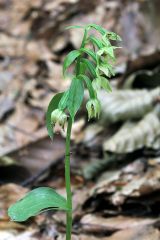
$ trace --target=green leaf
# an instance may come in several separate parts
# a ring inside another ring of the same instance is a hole
[[[80,57],[81,52],[78,50],[74,50],[70,52],[66,57],[63,64],[63,74],[65,77],[65,73],[67,69],[74,61],[79,55]]]
[[[87,67],[84,62],[81,61],[80,64],[80,71],[79,69],[80,74],[84,74],[87,68]]]
[[[86,75],[82,75],[82,74],[78,76],[79,79],[83,79],[86,83],[88,91],[89,91],[90,97],[91,98],[95,98],[95,92],[92,85],[91,81]]]
[[[72,80],[72,81],[69,91],[68,103],[67,104],[68,110],[72,118],[72,122],[74,119],[74,117],[81,105],[83,100],[84,92],[83,82],[77,78],[75,76]]]
[[[91,61],[87,59],[83,58],[82,57],[81,62],[83,62],[84,63],[93,76],[94,78],[96,76],[95,67]]]
[[[89,49],[84,48],[80,48],[80,51],[85,53],[91,57],[95,62],[96,60],[96,54],[94,53],[95,52]]]
[[[53,132],[53,127],[51,121],[51,115],[52,111],[53,111],[58,108],[59,103],[64,93],[62,92],[63,93],[59,93],[54,96],[51,100],[48,106],[48,108],[46,114],[46,125],[48,133],[51,139],[53,140],[54,133]]]
[[[105,78],[101,76],[101,87],[108,92],[112,92],[112,89],[110,84],[108,80]]]
[[[65,92],[64,93],[59,102],[58,107],[59,109],[64,110],[67,106],[68,99],[69,95],[69,89]]]
[[[78,29],[82,28],[80,29],[84,28],[84,26],[72,25],[73,26],[69,26],[65,28],[66,30],[71,29]]]
[[[106,30],[102,27],[96,24],[88,24],[87,27],[89,27],[93,28],[103,35],[108,31]]]
[[[66,199],[51,188],[47,187],[41,187],[31,191],[23,198],[14,204],[10,206],[8,210],[8,214],[10,218],[14,221],[16,221],[20,222],[25,221],[29,218],[38,214],[48,209],[63,210],[68,211]]]
[[[101,41],[102,40],[100,40],[97,38],[91,35],[90,37],[89,35],[89,40],[91,41],[93,45],[98,46],[96,47],[100,49],[103,48],[103,45]]]

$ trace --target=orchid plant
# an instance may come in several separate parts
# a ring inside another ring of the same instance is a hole
[[[74,122],[76,114],[80,108],[84,97],[84,89],[87,88],[89,95],[89,99],[86,104],[86,108],[88,113],[88,119],[99,118],[101,110],[101,105],[97,94],[98,90],[102,88],[111,93],[111,87],[108,78],[114,75],[113,63],[116,60],[114,50],[119,47],[111,45],[113,41],[121,41],[120,36],[113,32],[108,31],[100,26],[95,24],[89,24],[85,26],[71,26],[66,29],[82,29],[84,33],[81,45],[79,49],[71,51],[66,57],[63,64],[63,74],[65,78],[68,74],[68,70],[72,64],[73,68],[71,83],[68,89],[64,92],[54,95],[48,106],[48,109],[46,115],[46,124],[49,136],[53,141],[55,126],[58,124],[62,129],[67,128],[65,151],[65,174],[66,194],[66,198],[57,193],[54,189],[47,187],[40,187],[33,190],[28,193],[21,199],[10,207],[8,211],[10,218],[14,221],[21,222],[46,210],[62,210],[66,212],[66,240],[71,240],[72,224],[72,196],[70,174],[70,144],[72,125]],[[99,34],[98,37],[93,34],[95,29]]]

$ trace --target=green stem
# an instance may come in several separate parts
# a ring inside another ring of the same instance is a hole
[[[81,55],[77,58],[76,71],[76,75],[79,75],[80,69],[80,65]],[[81,47],[79,48],[84,48],[85,46],[87,35],[87,31],[85,28],[84,33],[84,35],[82,40]]]
[[[66,230],[66,240],[71,240],[72,222],[72,195],[71,190],[70,173],[70,141],[72,125],[72,120],[70,116],[68,123],[67,131],[66,142],[65,162],[65,177],[66,187],[67,199],[68,211],[66,213],[66,225],[67,223]]]
[[[66,143],[65,161],[65,178],[66,186],[67,200],[68,210],[66,213],[66,240],[71,240],[72,224],[72,196],[71,189],[70,172],[70,141],[72,125],[72,120],[70,116],[69,118],[67,130]],[[79,75],[80,71],[80,63],[81,55],[77,60],[76,71],[76,75]],[[81,46],[81,48],[84,48],[87,36],[87,31],[85,28],[85,30]]]

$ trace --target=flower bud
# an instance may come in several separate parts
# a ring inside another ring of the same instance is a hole
[[[92,81],[92,86],[95,91],[97,91],[101,89],[101,78],[100,77],[95,79]]]
[[[99,100],[95,98],[96,99],[91,99],[87,102],[86,106],[88,113],[88,119],[94,118],[98,117],[99,118],[100,113],[101,109],[100,102]]]
[[[64,127],[64,126],[67,121],[67,116],[63,111],[59,109],[55,109],[51,114],[51,121],[54,126],[56,125],[54,124],[59,124],[63,129]]]

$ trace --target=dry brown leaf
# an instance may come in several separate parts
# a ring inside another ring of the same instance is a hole
[[[128,229],[121,231],[118,232],[114,234],[110,237],[105,238],[102,240],[159,240],[160,238],[160,233],[158,229],[155,229],[151,227],[145,226],[146,227],[142,226],[144,227],[137,227],[132,229]]]
[[[12,229],[20,230],[21,231],[26,229],[26,226],[22,225],[23,224],[18,223],[11,221],[13,222],[9,221],[10,222],[6,221],[2,221],[1,219],[0,224],[0,231],[4,231],[5,230],[6,231]]]
[[[48,167],[48,172],[49,170],[49,166],[55,163],[61,162],[60,161],[60,160],[64,155],[65,150],[64,145],[64,139],[63,139],[59,136],[55,136],[56,140],[55,139],[54,145],[48,137],[40,139],[38,139],[34,142],[33,142],[26,147],[22,148],[21,150],[14,153],[11,155],[15,158],[13,159],[18,159],[18,162],[27,169],[28,169],[30,173],[34,176],[40,172]]]
[[[6,118],[6,115],[15,109],[15,102],[10,97],[6,97],[1,100],[0,98],[0,110],[1,108],[0,115],[0,122],[2,121],[5,116]]]
[[[160,187],[159,181],[160,175],[160,168],[158,163],[158,159],[156,157],[154,164],[148,167],[146,171],[146,166],[142,159],[130,164],[123,168],[115,171],[108,171],[102,175],[97,184],[92,188],[90,192],[89,199],[91,200],[92,204],[96,202],[96,205],[99,205],[101,202],[101,198],[108,203],[118,207],[126,203],[131,198],[135,201],[141,203],[140,198],[145,198],[151,194],[157,191],[159,191]],[[148,206],[153,204],[151,201]],[[153,158],[152,161],[153,163]],[[106,210],[107,212],[107,207]]]
[[[154,229],[153,227],[144,226],[146,227],[137,227],[130,229],[122,230],[115,233],[109,237],[96,237],[89,235],[82,235],[78,236],[78,240],[98,240],[96,239],[103,240],[159,240],[160,238],[160,233],[158,229]]]
[[[149,169],[148,172],[141,176],[141,175],[134,178],[124,186],[122,188],[120,191],[115,192],[111,198],[112,203],[116,205],[118,205],[123,204],[126,198],[129,197],[138,197],[149,194],[155,191],[160,189],[159,179],[160,177],[160,168],[158,164],[154,169]]]
[[[22,187],[15,184],[7,184],[0,187],[0,219],[4,220],[8,220],[9,218],[7,214],[7,211],[8,207],[16,201],[23,197],[24,195],[28,190],[28,189]]]
[[[127,217],[121,216],[109,218],[105,218],[98,216],[96,216],[92,214],[89,214],[82,217],[81,222],[82,227],[83,231],[92,233],[92,232],[96,233],[100,233],[110,231],[114,231],[128,229],[138,227],[140,226],[143,227],[147,225],[151,225],[155,223],[158,220],[151,218],[143,218]]]
[[[13,228],[13,230],[7,231],[0,231],[1,240],[22,240],[20,239],[27,240],[38,240],[38,238],[34,237],[35,231],[28,230],[21,233],[20,231],[20,234],[17,230],[16,232]]]
[[[53,55],[49,49],[46,45],[46,41],[45,43],[42,39],[41,41],[31,41],[27,42],[26,46],[25,47],[25,56],[30,60],[34,61],[41,60],[45,60],[52,59],[53,57]]]

